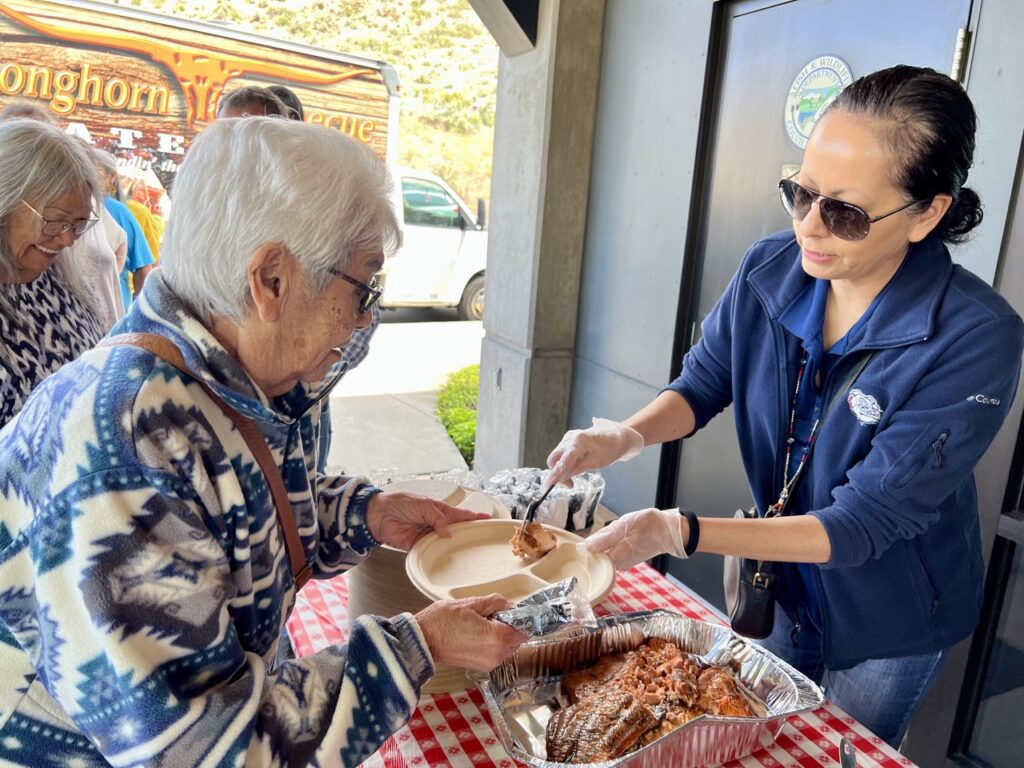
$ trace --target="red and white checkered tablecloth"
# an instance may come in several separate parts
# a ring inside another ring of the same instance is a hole
[[[448,694],[424,694],[409,723],[388,740],[365,765],[375,768],[398,768],[408,766],[419,768],[514,768],[521,765],[509,757],[501,745],[479,690],[474,689]],[[818,710],[791,717],[777,740],[749,756],[726,764],[722,768],[838,768],[837,749],[841,736],[849,739],[856,749],[859,768],[913,768],[913,764],[840,709],[828,702]],[[347,638],[348,585],[344,575],[329,581],[310,581],[302,590],[287,625],[297,654],[303,656]],[[608,598],[594,609],[599,615],[662,608],[705,621],[721,621],[720,617],[694,597],[645,564],[617,575],[617,584]]]

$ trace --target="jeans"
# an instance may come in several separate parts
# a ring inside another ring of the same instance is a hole
[[[773,633],[760,644],[823,687],[826,697],[896,749],[899,749],[913,714],[938,677],[948,656],[948,650],[916,656],[882,659],[869,659],[849,669],[838,671],[827,669],[821,657],[821,638],[819,630],[801,608],[794,617],[777,606]]]

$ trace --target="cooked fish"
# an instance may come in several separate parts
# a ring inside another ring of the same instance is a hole
[[[590,666],[571,670],[562,677],[562,688],[571,703],[583,700],[593,693],[600,690],[621,674],[628,663],[625,655],[617,654],[602,657],[595,663]]]
[[[699,716],[703,714],[700,710],[684,707],[664,712],[660,722],[657,726],[643,735],[638,743],[637,749],[653,742]]]
[[[734,717],[755,717],[750,705],[730,667],[708,666],[700,659],[687,653],[674,643],[658,638],[650,638],[633,651],[604,656],[588,666],[570,670],[562,676],[562,689],[572,704],[553,713],[547,727],[548,759],[579,763],[606,760],[644,746],[703,714]],[[616,707],[622,710],[620,720],[612,718]],[[633,731],[643,729],[635,739]],[[608,733],[603,742],[598,736]]]
[[[753,717],[754,714],[747,699],[739,689],[733,672],[728,667],[709,667],[702,672],[698,680],[698,686],[700,691],[699,706],[710,714],[734,717]]]
[[[613,689],[601,695],[594,695],[580,702],[556,711],[549,720],[546,731],[547,760],[556,762],[587,763],[614,759],[631,750],[644,734],[657,726],[658,722],[651,710],[625,691]]]
[[[516,556],[526,559],[537,559],[555,548],[557,544],[557,540],[553,533],[537,522],[533,521],[517,528],[511,540],[512,550]]]

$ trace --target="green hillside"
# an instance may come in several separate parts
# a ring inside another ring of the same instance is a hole
[[[498,56],[498,47],[466,0],[120,0],[116,3],[197,20],[227,22],[264,35],[389,62],[400,76],[402,103],[398,152],[401,163],[439,173],[474,207],[477,197],[489,198]]]

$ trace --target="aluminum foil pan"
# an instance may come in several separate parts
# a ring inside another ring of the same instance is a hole
[[[691,619],[666,611],[643,611],[599,618],[596,627],[531,641],[490,673],[471,675],[481,690],[504,748],[513,758],[535,768],[561,768],[570,764],[546,761],[545,725],[555,709],[567,703],[560,686],[562,674],[573,667],[592,663],[601,656],[635,649],[647,638],[656,637],[668,640],[716,665],[732,663],[751,698],[752,708],[761,716],[753,718],[699,717],[641,749],[614,760],[587,764],[604,768],[627,766],[634,768],[703,768],[748,755],[775,740],[790,715],[819,707],[825,698],[817,685],[781,660],[721,625]]]

